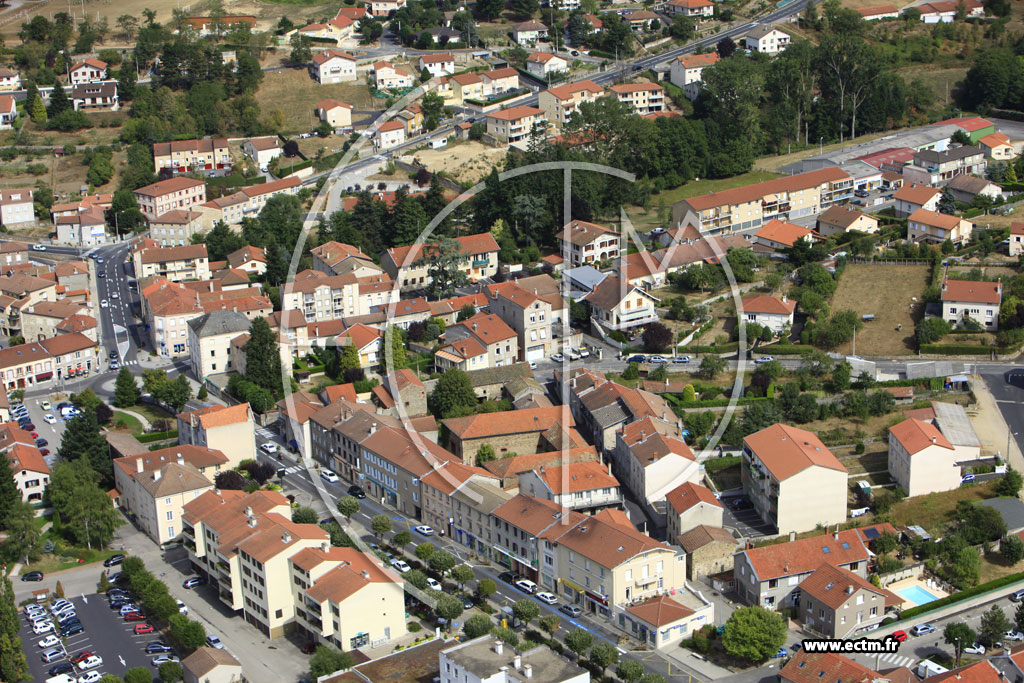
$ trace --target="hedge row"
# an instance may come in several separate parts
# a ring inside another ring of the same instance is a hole
[[[661,395],[676,407],[683,409],[702,408],[725,407],[732,403],[734,399],[726,398],[690,401],[682,401],[673,394],[665,393]],[[735,400],[737,405],[742,406],[772,400],[767,397],[742,397]]]
[[[738,342],[731,342],[723,345],[707,345],[687,346],[682,348],[687,352],[696,353],[708,353],[715,354],[738,351]]]
[[[983,593],[1024,580],[1024,573],[1015,573],[959,592],[922,605],[903,610],[900,614],[900,621],[905,621],[918,615],[959,602]]]
[[[814,347],[807,345],[775,344],[757,348],[757,352],[763,355],[798,355],[807,350],[813,350]]]
[[[168,430],[169,431],[147,433],[137,437],[137,440],[141,443],[150,443],[158,441],[167,440],[173,438],[177,438],[178,434],[178,429]]]
[[[960,344],[926,344],[920,346],[921,354],[947,355],[988,355],[993,352],[1000,353],[1002,349],[992,346],[984,346]]]

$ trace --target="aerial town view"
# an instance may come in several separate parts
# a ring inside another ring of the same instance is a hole
[[[683,0],[0,0],[0,448],[11,470],[0,478],[0,681],[7,683],[964,683],[1024,683],[1024,3],[1002,0]]]

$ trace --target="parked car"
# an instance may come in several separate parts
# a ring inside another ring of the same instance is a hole
[[[1021,602],[1024,598],[1024,590],[1018,590],[1009,596],[1009,599],[1014,602]]]
[[[172,652],[172,648],[167,644],[162,641],[152,641],[146,645],[145,650],[146,654],[150,654],[167,653]]]
[[[524,592],[531,594],[535,593],[537,589],[537,584],[531,580],[525,579],[520,579],[515,581],[514,585],[518,588]]]
[[[675,364],[683,364],[691,362],[690,356],[684,355],[682,356],[678,356],[674,358],[672,362]]]
[[[974,482],[976,478],[973,473],[969,473],[962,476],[961,482],[962,484],[967,483]]]
[[[175,656],[167,654],[164,654],[153,657],[151,660],[152,664],[158,667],[162,664],[167,663],[179,663],[180,659]]]
[[[366,495],[363,489],[357,485],[351,485],[347,491],[348,495],[354,497],[358,499],[365,499]]]
[[[762,364],[774,361],[774,358],[771,356],[763,356],[754,360],[754,364]]]
[[[442,585],[434,579],[428,576],[427,581],[427,585],[429,589],[437,591],[442,591],[443,589]]]
[[[51,676],[56,676],[73,672],[75,667],[69,662],[61,662],[50,668],[47,673]]]
[[[48,621],[42,621],[38,623],[33,625],[33,633],[36,635],[41,635],[53,631],[54,627],[52,623]]]
[[[100,672],[96,671],[89,671],[84,674],[77,679],[77,683],[98,683],[98,681],[102,680],[103,676]]]
[[[70,658],[71,661],[76,664],[85,660],[95,655],[92,651],[84,650],[78,653],[73,657]]]
[[[646,362],[645,356],[639,354],[633,355],[627,358],[626,361],[628,363],[642,363]]]
[[[97,655],[93,655],[87,659],[77,663],[77,668],[81,671],[98,668],[103,665],[103,659]]]
[[[223,649],[224,645],[217,635],[209,634],[206,639],[207,646],[212,647],[216,649]]]
[[[920,624],[915,626],[911,630],[911,635],[917,636],[921,636],[927,634],[935,632],[935,626],[931,624]]]
[[[60,636],[64,638],[74,635],[82,633],[85,629],[79,621],[74,623],[70,623],[61,628],[60,632]]]
[[[541,592],[536,594],[537,599],[549,605],[556,605],[558,601],[556,596],[549,592]]]
[[[278,452],[278,448],[276,444],[269,442],[267,442],[260,445],[260,450],[269,455],[272,455]]]
[[[664,364],[669,362],[664,356],[657,354],[648,357],[648,363],[655,364]]]
[[[986,651],[985,647],[979,643],[975,642],[975,643],[967,647],[965,647],[963,652],[966,654],[979,655],[984,655]]]
[[[37,571],[32,571],[25,574],[21,575],[20,580],[24,582],[28,581],[31,582],[38,582],[43,580],[44,576],[43,572]]]
[[[125,621],[130,622],[137,622],[145,620],[145,615],[138,611],[134,611],[124,615]]]
[[[60,640],[56,636],[51,634],[47,636],[43,639],[38,642],[38,647],[47,649],[59,644]]]
[[[1019,631],[1015,629],[1011,629],[1004,634],[1004,639],[1014,641],[1024,641],[1024,635]]]
[[[560,612],[561,612],[572,618],[578,617],[582,614],[582,610],[578,606],[574,605],[563,605],[558,608]]]
[[[408,563],[403,560],[397,558],[390,561],[390,565],[395,568],[398,572],[403,573],[409,572],[411,568]]]
[[[181,614],[188,615],[188,607],[180,600],[175,600],[178,607],[178,612]]]
[[[431,526],[425,525],[420,525],[413,527],[413,531],[414,531],[424,536],[431,536],[435,533]]]
[[[146,623],[142,624],[137,624],[134,628],[134,633],[137,635],[153,633],[155,629],[151,624]]]
[[[785,647],[780,647],[778,651],[774,655],[775,658],[780,658],[788,656],[789,652]]]
[[[519,579],[518,575],[513,572],[507,571],[499,574],[498,576],[499,580],[509,584],[513,584]]]
[[[105,567],[110,567],[122,564],[125,559],[125,555],[121,554],[116,554],[104,560],[103,565]]]
[[[552,362],[559,363],[563,363],[565,359],[561,353],[554,353],[550,358]]]
[[[321,478],[329,483],[339,483],[340,479],[333,471],[327,469],[323,469],[320,474]]]

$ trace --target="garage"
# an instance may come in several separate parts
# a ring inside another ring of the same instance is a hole
[[[545,357],[545,348],[542,344],[537,346],[528,348],[526,355],[526,361],[534,361],[543,360]]]

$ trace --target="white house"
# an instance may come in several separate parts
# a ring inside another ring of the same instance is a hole
[[[796,305],[795,301],[788,300],[786,296],[781,297],[765,296],[757,296],[742,299],[742,323],[755,323],[769,328],[777,336],[792,327]]]
[[[264,168],[274,159],[281,155],[283,151],[281,147],[280,140],[275,136],[265,136],[267,137],[252,138],[246,141],[243,145],[243,153],[253,159],[260,168]]]
[[[955,325],[961,323],[968,318],[980,324],[988,331],[997,331],[1002,289],[1001,280],[994,282],[944,280],[941,293],[943,319]]]
[[[16,102],[13,96],[9,95],[0,95],[0,129],[11,129],[17,116]]]
[[[405,124],[401,121],[394,120],[386,122],[380,126],[374,139],[374,146],[378,151],[391,149],[405,142]]]
[[[790,35],[770,26],[757,26],[745,35],[747,49],[771,55],[774,55],[786,49],[791,41]]]
[[[107,63],[98,59],[93,58],[89,58],[76,64],[69,69],[69,80],[71,85],[78,85],[102,81],[106,79]]]
[[[453,74],[455,70],[453,54],[447,53],[442,54],[428,54],[420,56],[419,65],[420,70],[426,69],[433,78]]]
[[[897,424],[889,429],[888,469],[894,480],[910,497],[953,490],[960,486],[963,472],[961,463],[970,462],[980,457],[980,448],[971,446],[954,444],[933,423],[911,418]]]
[[[0,67],[0,91],[8,91],[21,89],[20,75],[18,71],[12,69]]]
[[[414,80],[412,75],[400,71],[390,62],[381,60],[372,64],[372,71],[374,79],[374,84],[377,89],[391,89],[412,87]]]
[[[683,90],[688,99],[696,99],[701,89],[703,69],[718,62],[721,57],[715,52],[705,54],[691,55],[683,55],[672,61],[670,68],[670,82]]]
[[[33,198],[33,190],[29,188],[13,188],[0,190],[0,223],[6,227],[11,228],[25,227],[33,225],[35,221]],[[0,96],[1,100],[10,96]]]
[[[665,506],[665,500],[670,491],[688,482],[700,483],[702,475],[700,465],[690,449],[680,436],[677,425],[650,417],[623,426],[617,433],[613,459],[616,476],[638,501],[654,513],[660,513]]]
[[[346,82],[356,80],[356,59],[351,55],[338,49],[326,49],[313,56],[310,66],[311,75],[317,82],[324,84]]]
[[[665,11],[672,16],[679,14],[692,18],[703,19],[712,18],[714,11],[714,3],[709,0],[671,0],[665,7]]]
[[[551,53],[539,52],[534,52],[527,57],[526,68],[528,72],[541,78],[545,78],[551,73],[569,71],[569,62],[561,57]]]
[[[534,20],[530,20],[516,25],[513,29],[513,39],[519,46],[533,46],[540,40],[548,39],[548,28],[541,22]]]
[[[932,211],[937,211],[939,199],[941,198],[941,190],[925,185],[911,184],[900,187],[893,196],[895,203],[894,207],[895,215],[899,217],[906,217],[921,209]]]

